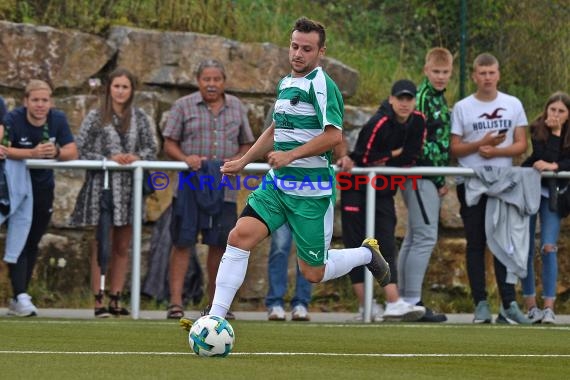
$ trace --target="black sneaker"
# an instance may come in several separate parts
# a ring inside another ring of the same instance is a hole
[[[225,319],[228,320],[235,320],[236,318],[233,312],[229,310],[228,309]],[[205,316],[209,314],[211,307],[211,305],[208,305],[207,307],[202,310],[200,315],[203,316]]]
[[[378,244],[377,240],[372,238],[368,238],[363,241],[364,242],[360,245],[369,249],[372,253],[372,258],[369,264],[365,265],[382,288],[390,283],[390,269],[388,264],[382,255]]]
[[[120,294],[116,294],[118,295],[110,295],[110,301],[108,307],[108,311],[111,315],[116,316],[126,316],[130,315],[130,314],[129,310],[119,305],[120,299]]]
[[[445,314],[441,313],[435,313],[431,308],[425,307],[425,306],[422,301],[421,301],[416,304],[418,306],[424,306],[426,310],[424,316],[420,319],[417,321],[420,322],[439,323],[447,321],[447,318]]]
[[[228,310],[225,317],[226,320],[235,320],[236,318],[234,313],[230,310]]]
[[[94,314],[95,318],[107,318],[111,316],[111,314],[107,308],[105,307],[95,307],[94,310]]]

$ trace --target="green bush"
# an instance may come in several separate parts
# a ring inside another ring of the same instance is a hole
[[[396,79],[404,77],[420,80],[425,51],[433,46],[447,46],[458,59],[461,32],[460,9],[462,1],[430,0],[337,0],[333,2],[326,0],[240,0],[34,0],[28,1],[4,0],[0,5],[0,18],[16,22],[44,24],[59,28],[72,28],[103,35],[113,25],[215,34],[246,42],[271,42],[281,46],[288,46],[290,26],[295,19],[303,15],[322,21],[328,29],[327,54],[359,70],[362,79],[356,95],[346,102],[356,105],[374,105],[387,95],[390,85]],[[467,67],[479,52],[488,51],[500,58],[502,76],[501,89],[521,98],[530,117],[539,113],[547,96],[557,90],[569,90],[570,28],[570,6],[566,0],[491,0],[465,1],[467,11],[466,50]],[[447,93],[452,104],[458,97],[458,68]],[[467,93],[473,90],[467,73]]]

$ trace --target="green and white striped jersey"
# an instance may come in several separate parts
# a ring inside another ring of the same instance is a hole
[[[330,125],[342,130],[344,107],[342,96],[336,84],[321,68],[317,67],[310,73],[303,77],[286,76],[279,82],[277,90],[277,98],[273,114],[273,119],[275,123],[274,144],[274,151],[289,151],[308,142],[324,132],[325,126]],[[298,197],[332,197],[335,184],[334,173],[331,166],[332,160],[332,150],[319,155],[296,160],[285,167],[268,172],[278,188],[287,194]]]

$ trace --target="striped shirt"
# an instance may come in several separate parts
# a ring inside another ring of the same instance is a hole
[[[255,140],[247,118],[247,111],[239,99],[233,95],[225,94],[225,101],[217,116],[212,113],[199,91],[176,100],[169,113],[163,132],[163,136],[179,142],[180,148],[185,155],[197,155],[206,157],[213,160],[221,160],[233,157],[239,152],[240,145],[251,143]],[[231,190],[237,188],[236,177],[229,177],[233,186],[225,188],[224,200],[228,202],[237,202],[237,191]]]
[[[303,77],[286,76],[278,83],[277,98],[273,114],[273,119],[275,123],[274,144],[274,151],[289,151],[303,145],[323,133],[326,126],[330,125],[342,130],[344,107],[342,96],[336,84],[321,68],[317,67],[310,73]],[[286,194],[299,197],[329,197],[333,195],[334,183],[334,173],[331,166],[332,158],[332,150],[319,155],[295,160],[285,167],[269,171],[269,175],[276,180],[277,186]]]
[[[163,132],[163,136],[179,142],[182,152],[186,155],[195,155],[204,156],[210,159],[226,159],[236,155],[241,145],[251,143],[255,140],[247,118],[247,111],[239,99],[233,95],[225,94],[225,102],[217,116],[212,113],[199,91],[176,100],[171,109]]]

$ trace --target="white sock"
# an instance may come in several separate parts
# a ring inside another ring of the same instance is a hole
[[[216,285],[215,294],[209,314],[225,318],[226,314],[229,309],[237,291],[244,281],[248,265],[249,251],[245,251],[233,246],[227,245],[226,250],[221,260],[216,279]]]
[[[332,249],[328,251],[328,259],[325,265],[325,270],[323,278],[320,282],[323,282],[340,277],[346,274],[355,267],[370,263],[372,257],[372,253],[367,247],[357,247],[359,248],[341,249]]]
[[[420,300],[420,297],[403,297],[403,300],[408,303],[412,305],[416,305]]]

